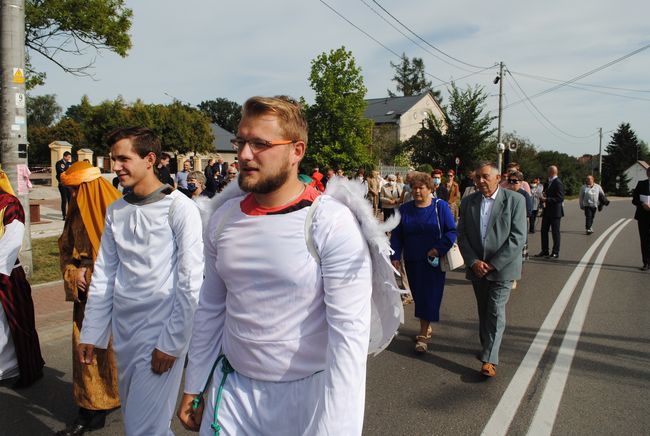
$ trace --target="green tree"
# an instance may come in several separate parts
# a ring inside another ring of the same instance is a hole
[[[485,112],[485,103],[487,96],[482,87],[476,86],[460,90],[453,82],[449,91],[449,105],[443,108],[446,118],[446,123],[430,115],[419,133],[408,141],[406,145],[412,152],[412,160],[417,164],[423,164],[427,163],[439,168],[453,168],[455,157],[459,157],[463,168],[472,168],[482,157],[482,150],[485,150],[491,136],[496,130],[490,127],[495,117]]]
[[[541,151],[537,154],[539,162],[544,170],[544,177],[546,174],[547,168],[552,165],[558,166],[559,174],[565,188],[565,195],[570,196],[575,196],[579,195],[580,188],[584,183],[586,177],[590,172],[589,164],[581,164],[576,157],[555,151]],[[543,176],[542,181],[546,180]]]
[[[85,95],[78,105],[71,106],[65,114],[68,118],[79,123],[89,148],[93,149],[98,155],[107,155],[109,151],[105,141],[105,135],[112,130],[119,127],[139,125],[150,128],[156,132],[161,138],[162,147],[166,150],[182,153],[212,151],[213,136],[209,118],[203,113],[197,109],[176,101],[168,105],[146,104],[139,100],[129,106],[121,96],[112,101],[108,100],[94,106]]]
[[[521,136],[514,132],[504,133],[502,140],[503,144],[517,143],[517,150],[514,152],[509,152],[509,162],[517,162],[520,166],[522,172],[526,180],[530,181],[535,177],[540,177],[542,180],[546,177],[547,169],[543,166],[538,157],[538,152],[535,145],[527,138]],[[490,143],[494,151],[495,149],[496,137]],[[491,154],[495,157],[495,151]],[[491,160],[495,160],[493,156]]]
[[[610,141],[605,150],[607,155],[603,156],[603,188],[608,192],[612,192],[622,195],[627,195],[629,188],[621,183],[624,171],[634,164],[637,160],[642,159],[648,155],[648,149],[646,144],[638,140],[636,134],[632,129],[629,123],[621,123],[616,132],[613,133]]]
[[[64,117],[59,122],[52,126],[46,125],[36,125],[29,128],[29,137],[28,158],[31,165],[42,165],[47,166],[50,162],[50,155],[49,144],[55,141],[66,141],[73,145],[73,153],[79,149],[86,147],[85,138],[80,124],[69,118]]]
[[[181,153],[212,151],[213,136],[210,124],[210,119],[203,113],[197,109],[192,108],[175,101],[169,105],[152,105],[150,108],[152,112],[152,117],[154,121],[154,125],[149,126],[160,135],[161,139],[162,147],[167,150],[172,150]]]
[[[62,112],[62,108],[58,104],[56,100],[56,95],[50,94],[32,97],[28,93],[26,102],[27,122],[28,129],[32,126],[51,126],[59,118]]]
[[[103,51],[111,51],[125,58],[132,44],[129,33],[132,23],[132,10],[126,7],[124,0],[25,0],[25,44],[28,50],[26,62],[28,89],[44,83],[45,73],[33,71],[30,60],[33,53],[38,53],[54,63],[66,72],[77,75],[90,75],[88,70],[94,63],[94,59],[86,61],[80,65],[71,65],[67,63],[68,55],[85,56],[90,50],[98,54]]]
[[[217,124],[221,127],[232,133],[236,133],[241,119],[241,114],[242,106],[234,101],[231,101],[225,98],[217,98],[214,100],[206,100],[199,103],[198,108],[211,119],[212,122]]]
[[[418,95],[430,90],[435,98],[439,103],[441,100],[441,95],[440,91],[431,91],[431,81],[426,79],[425,72],[425,67],[422,58],[415,57],[411,60],[403,53],[401,57],[400,62],[396,64],[391,61],[390,65],[396,71],[392,81],[396,82],[396,88],[397,92],[405,96]],[[388,93],[391,98],[397,95],[388,89]]]
[[[347,170],[371,166],[371,159],[368,147],[370,143],[372,122],[364,117],[366,88],[361,73],[361,69],[357,66],[353,54],[343,47],[323,53],[311,62],[310,86],[315,91],[315,104],[307,108],[307,114],[310,130],[309,145],[305,161],[306,165],[315,164],[321,167],[335,167]]]

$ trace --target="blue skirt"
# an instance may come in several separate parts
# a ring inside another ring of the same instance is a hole
[[[433,322],[438,322],[445,281],[446,274],[440,270],[440,267],[433,267],[425,260],[420,261],[405,261],[405,268],[414,302],[416,318]]]

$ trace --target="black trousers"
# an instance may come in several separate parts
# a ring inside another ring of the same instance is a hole
[[[383,208],[382,210],[383,214],[384,222],[395,214],[395,209],[393,208]]]
[[[560,229],[561,217],[552,217],[542,216],[541,233],[541,250],[545,253],[549,253],[549,241],[548,234],[550,228],[553,240],[553,244],[552,253],[559,254],[560,248]]]
[[[650,220],[644,220],[637,220],[640,239],[643,265],[650,265]]]
[[[585,229],[587,230],[592,228],[593,223],[597,208],[595,207],[586,207],[584,208],[585,220]]]
[[[70,199],[70,194],[69,190],[65,187],[59,183],[58,188],[61,199],[61,209],[63,220],[66,217],[67,205]]]
[[[537,215],[537,211],[535,209],[532,214],[529,217],[529,229],[530,233],[535,233],[535,227]]]

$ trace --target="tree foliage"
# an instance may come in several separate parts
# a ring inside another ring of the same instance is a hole
[[[94,56],[90,61],[87,57],[89,52],[97,54],[103,51],[111,51],[125,58],[131,46],[131,38],[129,33],[132,23],[132,10],[126,7],[124,0],[25,0],[25,44],[28,50],[26,64],[28,80],[27,85],[28,89],[44,83],[45,73],[33,71],[30,60],[33,53],[38,53],[54,63],[66,72],[78,75],[90,75],[89,70],[94,63]],[[66,63],[69,54],[85,57],[85,62],[77,66]]]
[[[503,133],[502,140],[503,144],[517,143],[517,150],[514,152],[509,152],[508,162],[515,162],[519,164],[522,172],[527,181],[539,176],[542,181],[546,177],[547,169],[540,160],[538,156],[538,152],[536,147],[529,139],[519,135],[515,132]],[[492,152],[491,157],[486,160],[495,160],[496,152],[496,137],[493,142],[490,142]],[[504,156],[504,164],[506,160]]]
[[[50,94],[32,97],[28,93],[26,104],[27,120],[28,126],[51,126],[60,116],[62,112],[62,108],[58,104],[56,100],[56,95]]]
[[[605,150],[607,154],[603,158],[603,187],[606,191],[616,193],[620,195],[628,195],[628,187],[623,173],[638,160],[642,160],[647,159],[649,155],[647,145],[643,142],[638,140],[636,134],[629,123],[621,123],[616,132],[613,133],[610,141]]]
[[[86,142],[81,125],[72,119],[63,117],[58,123],[51,126],[45,125],[28,126],[28,137],[29,141],[28,154],[28,158],[30,165],[42,165],[46,166],[50,164],[50,153],[49,144],[55,141],[66,141],[73,145],[72,151],[75,152],[81,148],[86,148]]]
[[[432,81],[426,79],[425,74],[425,67],[422,58],[415,57],[411,60],[403,53],[401,57],[400,62],[396,64],[391,61],[390,64],[395,71],[395,75],[392,79],[396,84],[396,88],[397,92],[405,96],[418,95],[430,90],[438,102],[440,102],[441,95],[440,91],[431,91]],[[388,89],[388,94],[392,97],[397,95]]]
[[[555,151],[540,151],[537,155],[540,164],[544,170],[544,176],[546,175],[546,170],[549,166],[554,165],[558,167],[559,175],[565,187],[565,194],[568,196],[575,196],[579,195],[580,188],[585,182],[586,176],[590,174],[590,165],[581,163],[576,157]],[[540,177],[542,181],[546,181],[545,177]],[[525,168],[521,169],[525,171]]]
[[[453,168],[456,157],[460,158],[461,164],[464,168],[472,168],[482,157],[482,150],[486,150],[486,144],[495,130],[489,126],[496,117],[484,112],[487,96],[482,87],[477,86],[473,87],[469,86],[465,90],[458,89],[453,82],[449,91],[449,105],[443,108],[446,118],[446,124],[430,115],[418,134],[406,142],[406,146],[412,151],[412,159],[415,164],[423,164],[427,163],[439,168]]]
[[[210,118],[212,122],[218,124],[219,126],[232,133],[236,133],[241,119],[241,114],[242,106],[234,101],[231,101],[225,98],[217,98],[214,100],[210,100],[202,101],[198,106],[199,109]]]
[[[108,100],[96,105],[90,104],[88,97],[84,96],[79,105],[71,106],[66,112],[66,117],[77,121],[82,127],[89,148],[93,149],[96,153],[106,155],[109,151],[104,141],[105,135],[112,130],[118,127],[137,125],[151,128],[160,136],[163,149],[180,153],[212,151],[213,136],[209,118],[199,110],[176,101],[169,105],[147,104],[139,100],[129,105],[120,97],[114,100]]]
[[[310,129],[308,150],[305,160],[306,164],[314,164],[324,167],[338,167],[348,170],[371,165],[371,161],[368,146],[371,141],[372,122],[364,117],[366,88],[361,73],[361,69],[357,66],[352,54],[343,47],[323,53],[311,62],[310,85],[315,93],[315,103],[306,109]]]

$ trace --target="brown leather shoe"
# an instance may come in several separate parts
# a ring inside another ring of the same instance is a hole
[[[488,362],[484,362],[481,368],[481,374],[485,375],[487,377],[494,377],[496,374],[496,368],[493,364]]]

